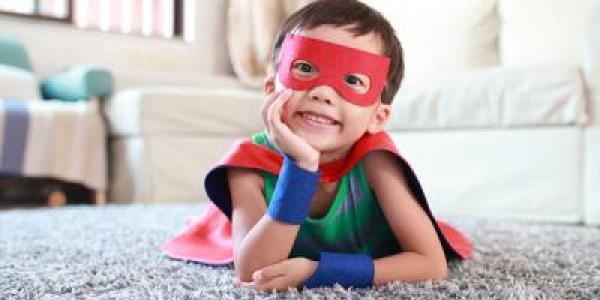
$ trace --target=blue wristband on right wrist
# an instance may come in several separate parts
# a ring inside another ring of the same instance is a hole
[[[318,267],[311,277],[306,281],[304,285],[309,288],[324,287],[332,287],[335,283],[339,284],[345,288],[353,287],[358,288],[364,288],[373,286],[374,270],[374,263],[372,257],[366,254],[349,254],[341,253],[321,252]]]
[[[284,154],[284,160],[277,182],[275,189],[267,210],[267,214],[272,218],[278,221],[290,224],[299,225],[306,219],[319,179],[319,171],[313,172],[304,169],[296,165],[291,158]]]

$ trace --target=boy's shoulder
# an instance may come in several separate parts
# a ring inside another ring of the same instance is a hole
[[[403,167],[401,161],[399,161],[398,156],[386,151],[373,151],[365,156],[362,162],[365,174],[370,184],[377,181],[381,181],[381,177],[384,176],[390,172],[395,172],[400,171],[401,175],[403,172]]]

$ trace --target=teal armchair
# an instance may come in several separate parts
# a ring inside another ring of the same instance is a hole
[[[65,69],[42,80],[40,84],[40,91],[43,99],[49,99],[67,101],[79,101],[95,97],[104,98],[110,96],[113,90],[113,77],[108,69],[98,66],[90,64],[70,67]],[[4,65],[21,69],[26,71],[33,72],[33,68],[26,51],[22,44],[17,40],[9,36],[0,34],[0,67]]]
[[[32,72],[32,67],[28,57],[24,48],[17,40],[7,36],[0,35],[0,65],[6,65],[16,67],[28,71]]]

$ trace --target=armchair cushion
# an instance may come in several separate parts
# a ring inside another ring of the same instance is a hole
[[[67,101],[76,101],[89,98],[95,96],[101,97],[110,96],[113,89],[113,79],[111,74],[108,70],[92,65],[84,65],[71,68],[50,77],[43,81],[41,86],[43,99],[57,99]]]
[[[32,72],[16,67],[5,65],[0,65],[0,98],[18,100],[26,100],[39,99],[40,97],[38,80]]]

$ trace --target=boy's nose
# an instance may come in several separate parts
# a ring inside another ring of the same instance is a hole
[[[309,97],[313,100],[320,101],[330,105],[338,95],[337,91],[331,87],[326,85],[321,85],[315,87],[311,89],[309,93]]]

